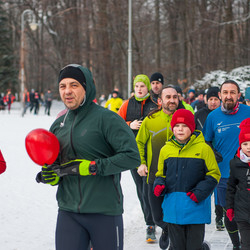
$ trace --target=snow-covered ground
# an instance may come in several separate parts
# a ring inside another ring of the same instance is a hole
[[[14,103],[13,109],[9,115],[7,111],[0,111],[0,119],[1,123],[0,136],[0,148],[7,163],[7,170],[0,177],[0,250],[54,250],[54,240],[57,211],[57,205],[55,197],[56,192],[56,188],[46,185],[36,183],[35,177],[40,167],[31,161],[25,150],[25,136],[32,130],[36,128],[43,128],[48,129],[54,120],[59,111],[64,108],[63,104],[59,102],[53,102],[50,118],[44,114],[44,107],[42,107],[38,116],[28,113],[22,118],[18,103]],[[125,231],[124,250],[133,250],[159,249],[158,243],[154,244],[147,244],[145,241],[145,232],[146,228],[135,190],[135,187],[129,171],[122,173],[122,183],[124,195],[124,225]],[[215,230],[214,219],[213,214],[212,224],[206,226],[206,240],[210,242],[213,250],[227,250],[233,249],[226,231],[219,232]],[[161,230],[157,227],[157,238],[160,238]]]

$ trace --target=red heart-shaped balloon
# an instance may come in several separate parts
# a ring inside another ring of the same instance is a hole
[[[53,164],[59,154],[60,146],[59,142],[57,138],[54,134],[50,132],[45,129],[34,129],[26,136],[25,140],[25,144],[26,150],[31,159],[37,164],[41,166],[42,166],[46,164],[48,165]]]

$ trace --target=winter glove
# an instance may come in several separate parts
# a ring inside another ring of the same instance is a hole
[[[229,220],[232,221],[234,217],[234,209],[230,208],[229,210],[228,208],[226,214]]]
[[[197,203],[198,203],[198,201],[194,193],[192,192],[188,192],[186,195],[190,197],[190,199]]]
[[[97,166],[96,166],[94,161],[91,161],[83,159],[78,159],[65,163],[61,165],[51,165],[51,170],[52,170],[60,177],[67,175],[79,175],[84,176],[91,175],[95,175],[97,170]],[[90,167],[91,165],[91,169]]]
[[[42,168],[42,171],[38,173],[36,177],[36,180],[39,184],[41,181],[41,183],[53,185],[53,186],[58,184],[58,183],[60,179],[60,178],[55,172],[50,169],[51,165],[47,166],[45,164]]]
[[[154,189],[154,195],[158,197],[160,196],[165,188],[165,185],[156,185]]]

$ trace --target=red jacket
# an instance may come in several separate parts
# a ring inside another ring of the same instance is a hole
[[[5,173],[6,167],[6,163],[1,152],[1,149],[0,152],[0,173],[1,175],[4,171]]]

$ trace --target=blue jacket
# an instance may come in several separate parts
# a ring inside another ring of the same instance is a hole
[[[203,135],[201,131],[196,130],[191,136],[190,140],[182,147],[171,138],[161,150],[160,153],[158,165],[158,170],[154,184],[154,186],[159,185],[166,185],[164,200],[162,204],[163,213],[165,222],[182,225],[191,224],[200,224],[211,223],[211,194],[218,183],[221,175],[213,152],[211,148],[205,142]],[[198,200],[197,204],[187,196],[187,192],[193,192]]]

